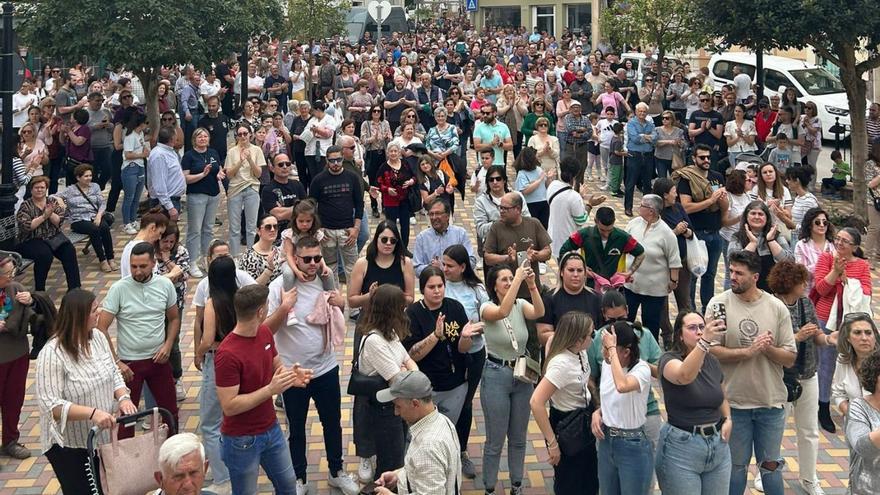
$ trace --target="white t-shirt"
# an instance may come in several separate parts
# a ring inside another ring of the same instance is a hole
[[[564,243],[575,231],[586,223],[587,215],[583,200],[579,193],[573,189],[557,192],[570,185],[555,179],[547,188],[547,199],[553,198],[550,208],[548,226],[548,233],[551,239],[551,255],[556,256]]]
[[[731,218],[739,216],[744,212],[745,208],[752,200],[749,194],[744,193],[739,195],[728,194],[729,206],[728,213],[728,217]],[[725,241],[730,241],[733,235],[739,230],[741,223],[739,222],[728,226],[722,227],[719,233]]]
[[[734,77],[733,82],[735,87],[736,95],[736,99],[738,102],[742,102],[748,98],[750,92],[751,86],[751,77],[745,73],[741,73]]]
[[[192,302],[193,305],[197,307],[205,307],[209,294],[209,280],[206,276],[198,283]],[[236,281],[239,288],[257,283],[255,279],[248,273],[240,269],[236,269]]]
[[[123,142],[123,159],[122,170],[129,166],[134,165],[145,167],[145,158],[131,159],[126,159],[124,154],[129,152],[138,153],[143,153],[145,146],[145,140],[142,132],[132,132],[125,136]]]
[[[547,364],[544,377],[557,388],[551,397],[551,404],[557,410],[565,412],[581,408],[585,408],[591,399],[590,393],[586,385],[590,375],[590,367],[586,352],[580,352],[580,358],[569,350],[565,350],[553,357]]]
[[[745,152],[757,150],[757,146],[754,144],[749,145],[743,138],[732,146],[728,147],[730,152]],[[756,136],[757,134],[756,128],[754,124],[751,120],[744,120],[740,128],[745,136]],[[733,137],[737,136],[737,124],[735,120],[725,123],[724,137]]]
[[[623,394],[617,392],[613,379],[611,366],[603,360],[600,381],[600,389],[602,420],[606,426],[623,429],[634,429],[642,427],[645,423],[646,419],[648,395],[651,383],[651,370],[645,361],[639,360],[635,366],[628,370],[626,374],[636,377],[639,382],[639,389],[634,391]]]
[[[325,343],[323,330],[321,326],[307,323],[306,318],[314,309],[318,298],[323,297],[323,285],[320,278],[316,277],[313,281],[309,282],[296,281],[297,299],[292,312],[297,315],[296,323],[292,325],[282,324],[274,337],[278,352],[285,366],[290,366],[296,363],[300,363],[302,367],[313,370],[314,377],[318,377],[338,366],[332,347]],[[269,284],[268,315],[274,313],[281,304],[284,277],[278,277]]]
[[[597,127],[599,131],[600,147],[608,148],[610,149],[611,145],[611,141],[614,136],[614,133],[612,127],[618,121],[614,120],[600,119],[597,124]]]

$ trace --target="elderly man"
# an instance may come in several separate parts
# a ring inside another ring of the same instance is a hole
[[[867,136],[868,150],[870,154],[872,144],[877,140],[880,140],[880,103],[875,102],[870,105],[868,111],[868,116],[865,123]]]
[[[417,235],[413,252],[413,260],[416,276],[419,276],[426,267],[432,265],[442,268],[442,254],[450,246],[460,244],[466,248],[470,258],[472,266],[476,266],[476,258],[472,250],[471,244],[466,230],[460,226],[450,225],[450,205],[445,199],[436,198],[425,204],[431,225],[431,229],[425,229]]]
[[[191,433],[179,433],[167,439],[159,449],[159,470],[153,474],[160,489],[150,495],[223,495],[231,492],[228,486],[218,487],[211,486],[207,489],[202,489],[208,465],[203,447],[197,436]]]
[[[343,160],[343,168],[357,175],[361,180],[361,186],[364,191],[369,191],[369,184],[364,176],[364,160],[362,148],[360,155],[356,154],[358,147],[355,138],[351,136],[344,135],[338,138],[338,145],[342,148]],[[360,228],[357,239],[357,252],[360,253],[369,239],[368,213],[365,207],[361,219]]]
[[[577,177],[577,184],[582,184],[587,161],[587,147],[592,138],[593,132],[590,120],[582,111],[582,105],[580,101],[576,100],[572,100],[570,104],[570,109],[569,113],[565,115],[564,119],[566,131],[565,155],[574,157],[579,165]]]
[[[432,400],[433,391],[429,378],[418,370],[401,372],[387,389],[377,392],[376,399],[380,402],[393,402],[395,413],[409,425],[412,438],[406,453],[403,467],[395,471],[384,472],[376,481],[375,493],[380,495],[407,494],[458,495],[461,487],[461,467],[459,445],[454,426],[449,419],[438,411]]]
[[[309,193],[317,201],[317,210],[326,236],[322,243],[323,253],[326,265],[335,272],[339,256],[343,259],[345,277],[349,277],[357,257],[356,242],[364,212],[362,178],[343,168],[342,149],[338,146],[332,146],[326,150],[327,169],[313,178]]]
[[[417,90],[418,108],[418,115],[420,121],[427,130],[437,125],[434,116],[434,110],[439,107],[442,107],[445,95],[445,92],[439,87],[433,84],[430,73],[422,73],[419,78],[421,84]]]
[[[629,120],[626,125],[626,132],[628,140],[627,149],[630,155],[625,162],[625,189],[624,208],[626,216],[633,217],[633,195],[637,183],[642,194],[647,194],[651,192],[651,181],[654,168],[654,132],[655,126],[652,120],[648,118],[648,104],[639,101],[635,108],[635,118]]]
[[[157,146],[150,152],[147,165],[149,188],[149,194],[151,205],[160,205],[168,214],[172,221],[177,221],[181,206],[181,196],[186,192],[186,181],[180,163],[179,156],[172,146],[175,135],[174,128],[164,127],[159,130]]]

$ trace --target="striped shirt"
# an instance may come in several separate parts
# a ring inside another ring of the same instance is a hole
[[[870,154],[872,142],[875,140],[880,139],[880,118],[874,119],[868,118],[865,123],[867,138],[868,150]]]
[[[54,444],[70,448],[86,448],[89,431],[92,425],[89,420],[67,421],[70,406],[79,405],[93,408],[114,414],[117,410],[117,402],[114,397],[115,391],[121,389],[128,390],[114,361],[106,337],[98,330],[93,328],[87,354],[81,353],[78,363],[63,349],[56,338],[49,340],[38,356],[36,379],[38,404],[40,412],[40,434],[41,450],[44,454]],[[56,421],[51,411],[58,406],[62,407],[60,419]],[[105,431],[100,440],[107,441],[107,436]]]

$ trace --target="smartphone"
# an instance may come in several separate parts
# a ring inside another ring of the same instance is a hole
[[[726,318],[727,317],[726,310],[726,305],[721,302],[716,302],[713,309],[713,319],[719,320],[723,321],[726,327],[727,323]]]
[[[527,259],[527,252],[525,251],[518,251],[517,254],[517,264],[518,266],[522,266],[525,262]]]

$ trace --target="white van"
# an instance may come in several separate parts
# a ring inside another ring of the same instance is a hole
[[[633,67],[637,72],[638,76],[636,82],[639,87],[641,87],[643,83],[642,63],[644,63],[645,57],[644,53],[638,52],[628,52],[621,54],[619,63],[623,64],[627,60],[631,60]],[[678,66],[682,65],[682,61],[675,57],[667,56],[663,57],[666,58],[671,66]],[[655,53],[652,61],[657,61]]]
[[[765,74],[765,96],[782,93],[789,87],[794,88],[799,102],[812,102],[816,104],[825,139],[833,139],[834,135],[831,129],[837,117],[842,125],[849,126],[850,122],[847,95],[840,80],[822,67],[799,60],[778,56],[764,55],[763,59]],[[734,76],[733,69],[737,65],[754,80],[756,69],[756,58],[754,53],[729,52],[712,55],[708,67],[716,90],[727,84],[732,84]]]

